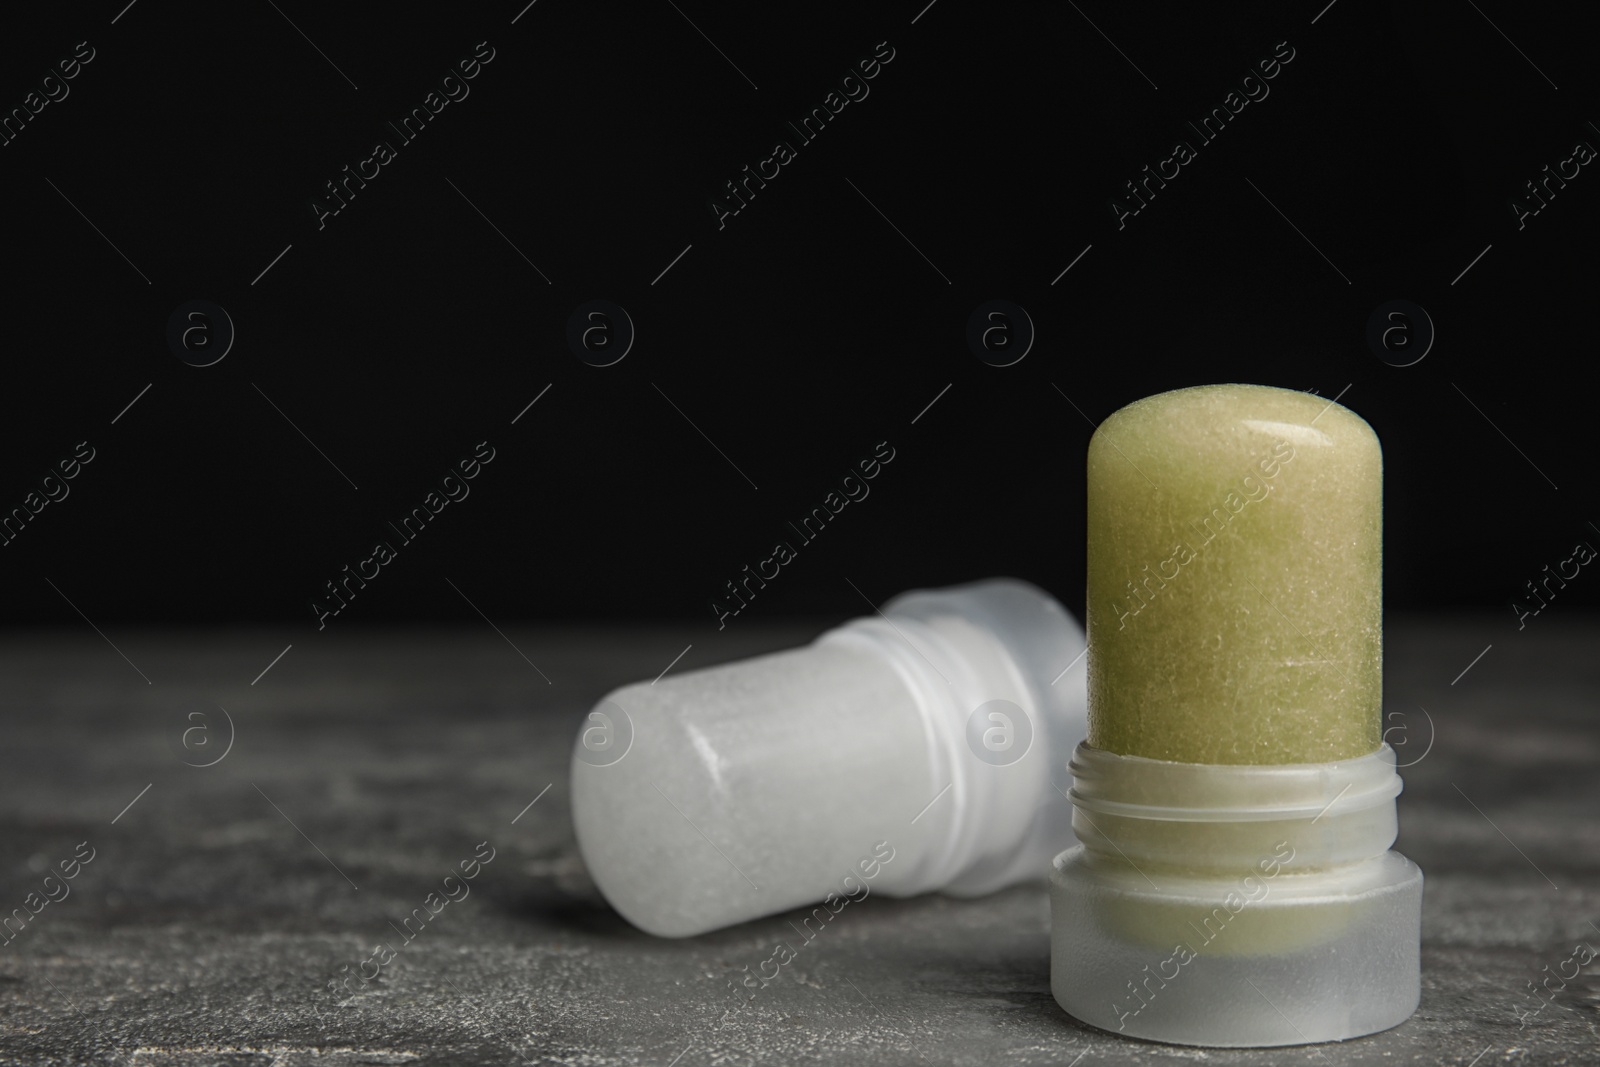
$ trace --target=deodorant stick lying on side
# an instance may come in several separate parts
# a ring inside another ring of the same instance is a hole
[[[572,808],[581,855],[603,895],[629,922],[659,937],[690,936],[800,906],[858,898],[875,891],[899,898],[932,891],[972,897],[1048,873],[1050,856],[1072,842],[1071,808],[1052,780],[1086,731],[1085,640],[1081,627],[1052,597],[1021,580],[999,579],[899,595],[876,615],[852,620],[801,648],[619,688],[600,701],[579,731],[572,766]]]

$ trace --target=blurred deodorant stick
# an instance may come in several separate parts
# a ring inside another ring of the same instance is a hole
[[[572,766],[572,805],[577,837],[587,867],[606,899],[635,926],[662,937],[690,936],[801,906],[822,904],[830,914],[874,891],[901,898],[932,891],[972,897],[1048,873],[1050,857],[1072,841],[1071,808],[1051,779],[1087,732],[1083,629],[1051,596],[1020,580],[997,579],[899,595],[878,614],[850,621],[800,648],[623,687],[599,701],[579,730]]]

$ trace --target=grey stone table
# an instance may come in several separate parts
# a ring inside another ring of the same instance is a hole
[[[574,847],[566,791],[570,745],[583,711],[610,686],[655,675],[693,640],[677,671],[801,642],[817,629],[508,629],[505,640],[490,630],[177,633],[69,631],[45,636],[12,633],[0,646],[4,737],[0,747],[0,913],[29,917],[0,948],[0,1062],[34,1064],[630,1064],[949,1063],[972,1064],[1403,1064],[1600,1063],[1600,960],[1540,1000],[1528,991],[1560,969],[1579,942],[1600,947],[1600,623],[1551,615],[1517,633],[1511,613],[1466,619],[1390,620],[1386,687],[1403,762],[1428,754],[1406,772],[1399,847],[1426,870],[1422,1007],[1399,1029],[1339,1045],[1260,1051],[1193,1050],[1129,1041],[1076,1024],[1053,1003],[1048,986],[1048,896],[1035,884],[976,901],[870,898],[851,908],[744,1010],[723,1020],[730,974],[765,957],[788,929],[783,915],[686,941],[657,940],[631,929],[595,893]],[[356,971],[378,941],[402,942],[393,928],[486,840],[494,858],[397,955],[364,995],[342,1005],[326,983]]]

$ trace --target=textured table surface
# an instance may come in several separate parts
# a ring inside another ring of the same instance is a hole
[[[1048,901],[1040,884],[978,900],[870,898],[853,907],[744,1009],[724,1020],[730,974],[765,957],[788,930],[782,915],[687,941],[660,941],[633,930],[598,898],[574,848],[566,790],[570,747],[580,715],[610,686],[655,675],[691,640],[677,671],[801,642],[817,629],[739,627],[707,639],[702,629],[507,629],[509,644],[490,631],[114,633],[119,653],[89,630],[8,636],[0,647],[5,739],[0,745],[0,890],[5,913],[56,894],[0,950],[0,1062],[35,1064],[678,1064],[816,1063],[1119,1064],[1140,1062],[1398,1064],[1600,1063],[1600,960],[1543,1000],[1527,991],[1559,969],[1579,942],[1600,947],[1600,623],[1553,616],[1518,633],[1510,616],[1390,620],[1386,689],[1402,763],[1428,754],[1405,772],[1399,847],[1426,871],[1422,1007],[1394,1031],[1338,1045],[1263,1051],[1192,1050],[1128,1041],[1076,1024],[1055,1005],[1048,988]],[[341,1007],[327,981],[358,966],[410,911],[485,840],[494,851],[463,899],[446,905],[360,998]],[[51,868],[93,851],[70,882],[44,882]],[[295,646],[254,685],[249,681],[291,641]]]

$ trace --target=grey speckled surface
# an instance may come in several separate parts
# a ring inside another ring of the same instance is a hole
[[[1526,985],[1555,970],[1577,942],[1600,943],[1600,622],[1552,616],[1518,634],[1509,615],[1453,620],[1391,620],[1387,651],[1388,708],[1405,713],[1407,759],[1428,742],[1425,706],[1436,729],[1432,751],[1406,774],[1400,847],[1426,870],[1422,1007],[1406,1025],[1343,1045],[1252,1052],[1202,1051],[1131,1042],[1075,1024],[1048,993],[1047,897],[1042,886],[1019,887],[979,901],[870,898],[845,910],[753,1003],[724,1019],[731,972],[765,958],[788,929],[784,915],[679,943],[634,932],[596,896],[575,851],[565,791],[570,743],[582,712],[611,685],[655,675],[691,639],[681,670],[798,642],[817,630],[737,628],[707,639],[672,628],[507,631],[552,684],[488,631],[147,633],[113,635],[150,684],[91,631],[9,636],[0,647],[5,737],[0,753],[0,909],[20,908],[52,867],[87,839],[95,858],[0,951],[0,1063],[229,1064],[775,1064],[786,1063],[1125,1064],[1142,1062],[1392,1064],[1600,1063],[1600,960],[1590,965],[1536,1015]],[[463,900],[446,905],[365,996],[341,1008],[324,986],[347,963],[352,970],[391,929],[485,839],[496,851]],[[228,731],[219,707],[233,717],[234,747],[215,767],[188,767],[218,754]],[[291,640],[296,646],[253,687],[249,681]],[[1489,643],[1494,647],[1453,686],[1450,681]]]

